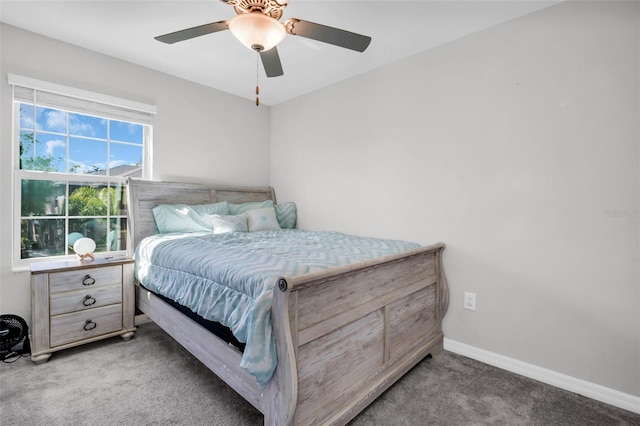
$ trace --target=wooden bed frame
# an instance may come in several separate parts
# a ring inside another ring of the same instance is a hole
[[[409,252],[302,276],[280,278],[274,290],[272,321],[277,350],[278,364],[274,375],[266,387],[260,389],[254,377],[238,367],[243,354],[142,287],[136,285],[136,306],[144,313],[262,413],[265,425],[345,424],[361,411],[427,355],[441,352],[443,343],[441,323],[448,306],[448,289],[441,262],[444,244],[440,243]],[[211,187],[196,184],[146,181],[130,179],[128,183],[129,215],[128,228],[130,253],[143,237],[156,233],[151,210],[157,204],[199,204],[226,201],[237,203],[275,199],[273,188]]]

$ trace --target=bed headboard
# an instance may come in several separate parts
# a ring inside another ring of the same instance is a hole
[[[128,240],[127,249],[128,255],[132,257],[134,249],[142,239],[156,233],[155,224],[151,209],[160,204],[204,204],[225,201],[238,204],[246,202],[272,200],[276,202],[274,190],[270,187],[253,187],[213,186],[191,183],[151,181],[132,178],[128,178],[127,182],[128,192]]]

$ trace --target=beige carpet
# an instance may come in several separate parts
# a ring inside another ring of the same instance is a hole
[[[55,353],[47,363],[35,366],[28,357],[11,364],[0,364],[0,425],[261,425],[262,415],[153,324],[148,322],[140,327],[134,339],[128,342],[115,338]],[[445,351],[437,357],[423,361],[352,421],[352,425],[536,425],[640,425],[640,416]]]

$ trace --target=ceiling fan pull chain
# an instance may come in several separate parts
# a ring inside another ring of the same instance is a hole
[[[259,52],[260,51],[256,50],[256,87],[255,91],[256,95],[256,106],[259,106],[259,62],[258,60],[259,56]]]

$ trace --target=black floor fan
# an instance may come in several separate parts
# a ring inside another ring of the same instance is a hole
[[[24,319],[16,315],[5,314],[0,316],[0,360],[4,362],[11,362],[6,360],[19,356],[25,355],[30,353],[30,344],[28,334],[28,326]]]

